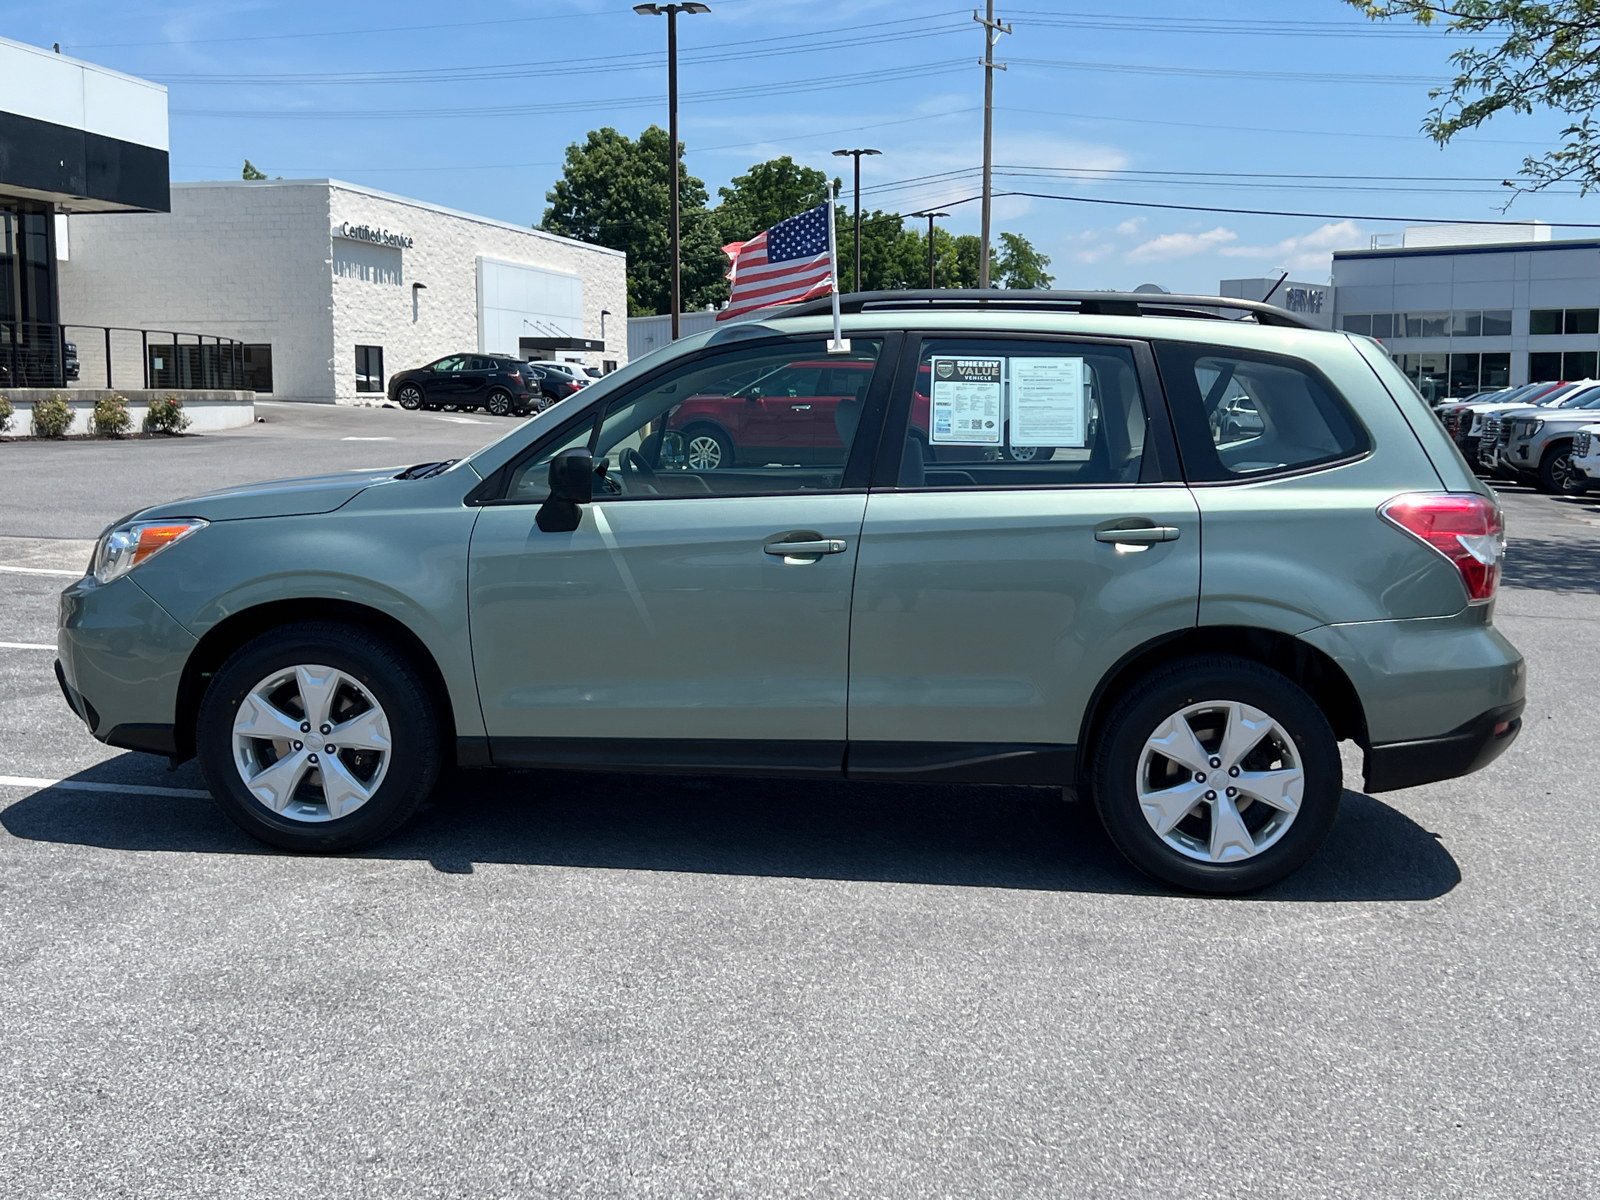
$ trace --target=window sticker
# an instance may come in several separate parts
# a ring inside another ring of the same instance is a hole
[[[933,356],[931,360],[932,386],[930,440],[934,443],[1000,445],[1002,433],[1002,390],[1005,360],[998,357],[977,357]]]
[[[1010,441],[1013,446],[1049,446],[1065,448],[1083,448],[1086,444],[1085,400],[1086,384],[1085,360],[1081,357],[1016,357],[1009,360],[1010,399]]]

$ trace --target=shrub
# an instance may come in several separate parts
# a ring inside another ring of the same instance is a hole
[[[36,437],[56,439],[64,438],[73,423],[74,415],[65,397],[58,394],[51,395],[33,404],[32,423],[33,432]]]
[[[191,420],[183,411],[182,399],[174,393],[151,401],[144,423],[145,432],[153,433],[179,434],[190,425]]]
[[[5,397],[0,396],[0,433],[4,433],[9,427],[14,411],[13,407]]]
[[[127,410],[125,398],[119,394],[114,393],[96,400],[91,421],[91,432],[101,437],[120,437],[129,432],[132,426],[132,419]]]

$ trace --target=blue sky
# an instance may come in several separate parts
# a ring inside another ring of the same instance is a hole
[[[1363,246],[1406,223],[1373,217],[1600,222],[1600,206],[1572,194],[1523,196],[1503,215],[1504,187],[1525,155],[1549,149],[1562,122],[1546,114],[1502,119],[1442,150],[1416,132],[1457,39],[1409,25],[1374,26],[1338,0],[1248,0],[1182,3],[1127,0],[1018,0],[997,9],[1015,27],[996,52],[1011,69],[996,76],[996,189],[1079,197],[1077,201],[1007,197],[996,201],[996,229],[1023,233],[1052,258],[1058,287],[1125,288],[1149,281],[1180,291],[1214,292],[1219,279],[1291,271],[1297,279],[1325,279],[1332,249]],[[537,222],[566,146],[601,124],[635,135],[652,121],[665,125],[665,21],[604,0],[322,4],[249,0],[165,5],[59,0],[0,6],[0,32],[168,84],[174,179],[237,178],[245,156],[273,176],[340,178],[523,224]],[[713,191],[754,162],[781,154],[836,172],[832,148],[871,145],[884,154],[863,164],[864,205],[907,212],[939,203],[956,233],[978,229],[977,168],[981,161],[982,35],[968,6],[906,0],[710,0],[711,14],[680,18],[681,119],[689,166]],[[1107,205],[1085,199],[1329,214],[1281,217]]]

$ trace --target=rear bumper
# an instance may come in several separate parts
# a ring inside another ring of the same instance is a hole
[[[1514,742],[1520,731],[1524,700],[1488,710],[1443,736],[1372,746],[1365,755],[1365,792],[1372,793],[1396,790],[1458,777],[1477,771],[1496,759]]]

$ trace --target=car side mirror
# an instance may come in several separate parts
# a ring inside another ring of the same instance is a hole
[[[549,471],[549,496],[536,514],[536,525],[543,532],[570,532],[577,529],[581,519],[578,505],[592,501],[595,463],[587,448],[574,448],[562,452],[551,459]]]

